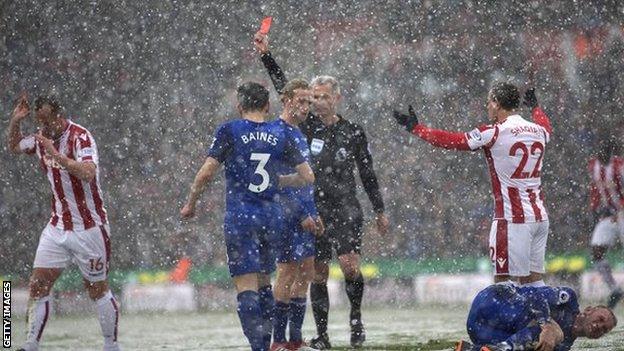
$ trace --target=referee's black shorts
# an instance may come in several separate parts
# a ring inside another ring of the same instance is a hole
[[[318,207],[319,214],[324,223],[325,229],[324,235],[316,238],[315,247],[315,260],[318,262],[330,262],[334,249],[337,257],[345,254],[354,253],[361,254],[362,237],[363,219],[363,215],[359,203],[345,206],[338,206],[331,208]]]

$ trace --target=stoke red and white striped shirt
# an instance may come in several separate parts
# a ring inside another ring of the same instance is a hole
[[[96,166],[96,176],[88,183],[71,174],[47,154],[43,146],[32,135],[24,138],[19,142],[20,149],[24,152],[37,155],[41,162],[42,167],[47,176],[53,192],[52,203],[52,215],[50,221],[52,225],[62,230],[73,231],[79,231],[102,225],[107,223],[107,215],[103,203],[103,198],[99,180],[98,152],[95,141],[88,130],[72,121],[68,121],[67,128],[59,138],[54,141],[54,145],[57,150],[69,158],[81,162],[93,162]]]
[[[421,124],[415,126],[412,132],[424,140],[435,146],[450,149],[468,151],[482,149],[485,154],[488,164],[491,177],[495,207],[494,219],[503,219],[515,223],[528,223],[548,220],[547,212],[544,204],[544,197],[541,186],[541,177],[542,161],[545,150],[545,145],[549,142],[552,129],[549,118],[540,107],[535,107],[532,111],[533,123],[524,119],[519,115],[511,115],[503,121],[492,125],[479,127],[467,133],[446,131],[427,127]]]
[[[550,138],[550,132],[542,126],[524,119],[519,115],[511,115],[503,122],[479,128],[465,134],[470,149],[474,150],[482,148],[485,154],[490,173],[493,191],[495,210],[494,219],[504,219],[514,223],[528,223],[549,220],[544,203],[544,196],[541,185],[541,178],[542,162],[546,146]]]
[[[603,164],[596,158],[591,158],[589,162],[589,172],[591,176],[590,195],[590,203],[592,211],[597,211],[602,208],[605,208],[617,211],[624,209],[624,159],[618,156],[613,156],[607,165]]]

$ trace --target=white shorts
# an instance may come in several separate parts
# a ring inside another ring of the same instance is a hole
[[[621,243],[624,243],[624,211],[619,211],[617,215],[604,218],[597,223],[592,234],[591,242],[591,246],[613,246],[617,237],[619,236]]]
[[[510,223],[506,220],[494,220],[491,228],[489,241],[490,249],[490,257],[495,267],[495,275],[508,275],[518,277],[525,277],[530,275],[530,272],[545,273],[545,254],[549,229],[549,221],[529,223]]]
[[[72,261],[77,264],[84,278],[91,282],[96,282],[105,280],[108,275],[110,255],[109,225],[98,226],[82,231],[63,231],[49,224],[44,229],[40,238],[34,262],[34,268],[64,268]]]

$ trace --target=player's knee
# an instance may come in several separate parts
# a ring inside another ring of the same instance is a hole
[[[276,285],[283,285],[292,286],[293,281],[295,280],[296,274],[296,269],[294,269],[290,266],[281,266],[283,267],[279,267],[277,276],[276,277]]]
[[[351,280],[355,279],[360,275],[360,271],[359,266],[356,262],[352,261],[341,261],[341,269],[346,279],[350,279]]]
[[[327,283],[327,282],[329,274],[328,268],[327,270],[321,270],[315,269],[314,272],[313,282],[317,284],[323,284]]]
[[[53,284],[49,281],[40,277],[35,276],[31,276],[29,283],[29,294],[31,298],[40,298],[48,295],[50,292],[52,285]]]
[[[94,301],[99,299],[105,295],[108,290],[108,285],[106,281],[93,283],[85,280],[84,282],[85,286],[85,287],[90,298],[90,299]]]
[[[349,266],[344,268],[343,269],[343,273],[345,277],[345,279],[352,280],[357,279],[360,274],[358,267]]]
[[[258,274],[257,278],[258,280],[258,288],[269,287],[271,286],[271,279],[270,275],[266,274]]]
[[[312,266],[306,267],[305,266],[301,269],[300,274],[300,280],[304,283],[310,282],[313,279],[314,275],[314,269]]]
[[[494,282],[497,283],[508,282],[506,281],[512,280],[512,277],[508,275],[496,275],[494,278]]]

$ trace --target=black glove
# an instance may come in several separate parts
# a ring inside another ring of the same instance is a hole
[[[531,109],[533,109],[538,106],[538,103],[537,98],[535,94],[535,88],[533,87],[528,89],[527,89],[524,95],[524,102],[523,100],[524,105],[530,108]]]
[[[405,114],[400,112],[396,110],[393,111],[393,115],[399,125],[405,126],[410,133],[419,122],[417,117],[412,106],[413,105],[409,105],[408,112],[410,114]]]

